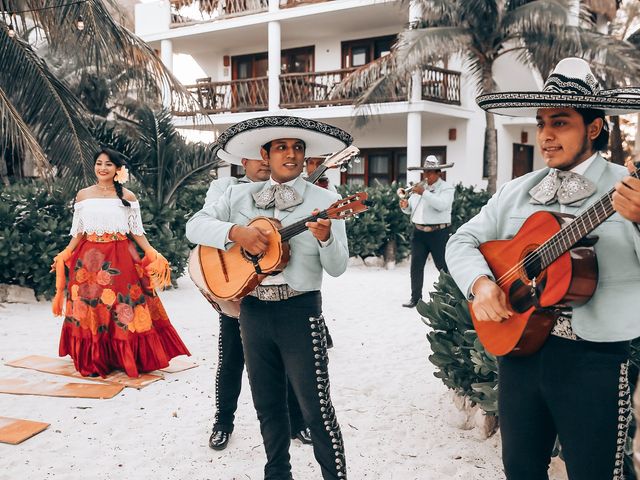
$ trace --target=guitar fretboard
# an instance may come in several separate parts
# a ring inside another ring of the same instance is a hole
[[[302,219],[292,224],[285,227],[282,227],[279,231],[282,241],[287,241],[293,237],[307,230],[308,228],[305,224],[308,222],[314,222],[319,218],[328,219],[328,214],[326,209],[316,215],[312,215]]]

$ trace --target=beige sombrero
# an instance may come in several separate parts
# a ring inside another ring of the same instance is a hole
[[[428,155],[425,159],[422,166],[418,167],[408,167],[407,170],[421,170],[425,171],[434,170],[439,170],[449,168],[453,166],[453,163],[447,164],[440,164],[436,156],[432,155]]]

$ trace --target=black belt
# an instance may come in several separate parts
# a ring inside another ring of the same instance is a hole
[[[444,229],[450,227],[450,223],[443,223],[441,224],[430,224],[428,225],[414,224],[416,229],[417,229],[424,232],[432,232]]]

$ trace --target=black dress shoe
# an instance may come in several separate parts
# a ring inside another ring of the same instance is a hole
[[[223,450],[227,447],[231,434],[229,433],[217,430],[214,430],[209,439],[209,445],[211,449],[218,450]]]
[[[312,444],[311,432],[310,432],[309,428],[305,428],[303,429],[293,433],[292,435],[292,439],[297,439],[304,444]]]
[[[327,330],[326,339],[327,345],[327,349],[331,349],[334,346],[332,338],[329,332]]]
[[[402,306],[408,308],[415,308],[417,305],[419,301],[419,298],[418,300],[414,300],[412,299],[406,303],[403,303]]]

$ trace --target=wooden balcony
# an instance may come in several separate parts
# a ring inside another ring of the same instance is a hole
[[[180,27],[192,24],[212,21],[267,11],[269,0],[171,0],[171,28]]]
[[[199,79],[196,84],[187,86],[203,108],[203,113],[212,114],[268,110],[268,77],[250,79],[221,82],[212,82],[210,78]],[[355,69],[351,68],[328,71],[284,74],[280,76],[280,106],[284,108],[306,108],[347,105],[354,104],[355,96],[336,96],[337,85]],[[460,105],[460,72],[430,67],[423,71],[422,95],[424,100]],[[402,86],[379,102],[397,102],[406,101],[408,97],[406,86]],[[175,112],[176,115],[188,115],[187,113]]]
[[[221,82],[212,82],[209,78],[199,79],[195,85],[187,85],[186,88],[191,92],[201,105],[204,113],[212,114],[221,113],[230,113],[268,110],[268,76],[250,79]],[[175,111],[175,115],[190,115],[183,112]]]
[[[329,1],[333,1],[331,0],[280,0],[279,4],[280,8],[287,8],[310,4],[319,3],[323,3]]]

